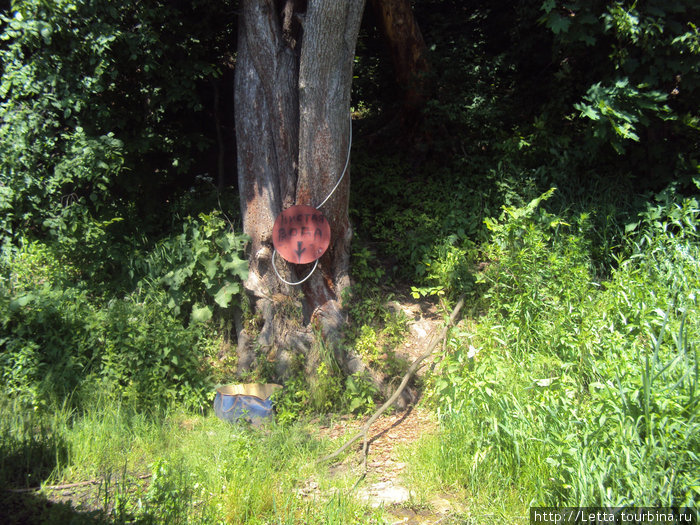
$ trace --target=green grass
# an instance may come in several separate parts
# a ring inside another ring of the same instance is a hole
[[[224,423],[212,415],[194,415],[184,412],[144,414],[113,401],[79,414],[68,411],[23,412],[16,404],[4,403],[0,413],[3,423],[0,444],[3,476],[0,488],[13,489],[65,484],[94,480],[94,484],[81,489],[79,499],[73,502],[74,512],[63,506],[55,506],[57,519],[72,511],[79,518],[122,523],[131,522],[150,523],[383,523],[382,512],[369,510],[355,499],[351,491],[356,479],[351,475],[329,478],[326,465],[316,466],[315,460],[329,450],[332,444],[314,437],[308,425],[301,423],[285,426],[272,425],[258,429]],[[303,498],[300,491],[311,479],[318,486],[318,493]],[[60,492],[46,489],[37,495],[30,492],[26,497],[43,499]],[[27,521],[40,520],[40,514],[28,509]],[[20,497],[15,493],[2,491],[3,499]],[[41,519],[53,519],[50,510]]]
[[[698,202],[671,196],[650,205],[636,222],[616,234],[621,240],[616,263],[602,278],[595,263],[587,213],[554,214],[543,209],[550,192],[522,207],[507,207],[499,218],[487,222],[492,236],[480,249],[487,262],[477,277],[480,294],[474,310],[484,314],[452,329],[432,379],[427,382],[427,398],[440,416],[440,431],[403,451],[415,505],[429,507],[434,495],[445,495],[465,508],[456,518],[469,523],[523,523],[531,505],[634,506],[697,506],[700,494],[697,460],[700,455],[699,382],[697,351],[700,341],[700,246],[697,229]],[[32,403],[37,397],[17,395],[24,384],[19,376],[0,403],[0,486],[7,508],[30,522],[62,523],[66,521],[128,523],[381,523],[389,519],[382,510],[372,511],[353,497],[354,476],[329,477],[327,466],[313,464],[334,445],[318,438],[304,421],[257,430],[223,423],[214,417],[180,408],[146,410],[132,400],[119,401],[113,396],[89,396],[87,382],[73,398]],[[74,505],[48,504],[49,485],[95,481],[76,492]],[[336,383],[318,384],[319,396],[339,389]],[[300,493],[312,481],[318,490],[309,497]],[[8,492],[43,485],[43,492]]]
[[[413,484],[424,493],[452,490],[469,502],[473,517],[483,516],[497,501],[503,513],[513,519],[526,514],[529,505],[609,506],[634,505],[696,506],[700,496],[697,462],[700,454],[700,434],[697,348],[700,342],[700,249],[696,229],[698,210],[697,201],[677,199],[641,215],[639,225],[624,236],[631,249],[606,281],[597,281],[579,223],[538,211],[539,200],[523,208],[508,208],[500,220],[490,225],[495,235],[486,250],[492,262],[480,279],[489,284],[486,315],[453,331],[429,394],[441,417],[440,433],[419,443],[408,456]]]

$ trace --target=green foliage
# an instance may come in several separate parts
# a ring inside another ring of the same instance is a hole
[[[353,413],[365,413],[373,407],[377,391],[369,379],[362,375],[344,376],[332,355],[325,355],[310,375],[304,369],[304,364],[300,358],[293,368],[293,376],[285,381],[283,389],[273,394],[273,402],[276,414],[275,419],[279,424],[287,425],[301,418],[314,414],[326,414],[343,410]]]
[[[574,106],[592,124],[593,138],[584,136],[591,146],[610,144],[618,154],[628,153],[628,157],[641,172],[652,162],[655,169],[664,170],[670,157],[675,154],[682,170],[693,169],[683,159],[683,151],[689,148],[697,151],[690,136],[697,137],[697,105],[692,101],[697,98],[700,81],[697,40],[698,34],[694,18],[697,11],[693,3],[683,0],[671,2],[629,2],[617,1],[590,3],[583,2],[561,3],[548,0],[542,4],[543,17],[539,20],[554,33],[553,51],[556,60],[561,61],[555,74],[565,91],[576,91]],[[585,53],[593,59],[587,61]]]
[[[197,327],[185,328],[178,319],[167,313],[164,299],[148,298],[142,302],[124,300],[113,303],[109,309],[96,319],[96,326],[90,328],[102,331],[104,340],[98,356],[100,360],[100,377],[106,380],[105,384],[128,399],[132,398],[135,402],[167,405],[175,401],[183,401],[194,406],[200,406],[208,392],[207,365],[199,346],[206,332]]]
[[[511,323],[515,352],[526,351],[533,346],[545,348],[565,359],[572,359],[578,355],[577,343],[573,336],[581,319],[580,308],[587,298],[590,283],[593,278],[586,240],[583,234],[587,226],[587,215],[576,216],[573,226],[562,219],[543,210],[539,205],[554,194],[554,188],[550,190],[523,208],[505,207],[499,221],[485,219],[486,224],[493,233],[493,240],[486,250],[486,258],[490,261],[480,279],[490,286],[483,296]]]
[[[346,378],[345,390],[344,395],[345,407],[349,412],[364,415],[370,414],[375,409],[375,402],[378,392],[370,378],[362,374],[355,374]]]
[[[698,201],[681,197],[671,188],[661,193],[628,229],[627,241],[635,248],[603,284],[591,281],[588,244],[581,242],[580,229],[568,225],[561,217],[541,211],[540,204],[551,192],[521,208],[507,208],[499,221],[488,221],[495,235],[487,249],[493,258],[484,276],[489,285],[487,314],[468,330],[454,330],[431,392],[442,416],[442,431],[420,469],[437,472],[437,483],[455,483],[465,488],[476,501],[508,500],[514,514],[531,505],[632,505],[639,504],[694,506],[697,501],[698,476],[694,463],[698,453],[697,392],[698,369],[696,348],[700,339],[697,294],[700,284],[700,248],[697,242]],[[520,487],[514,499],[508,487]]]
[[[362,209],[351,210],[356,215],[360,239],[373,239],[372,250],[367,246],[355,249],[353,255],[353,273],[358,282],[380,285],[395,279],[412,279],[422,288],[442,287],[451,295],[470,291],[474,281],[471,275],[473,271],[471,258],[475,256],[474,239],[480,239],[484,229],[477,214],[490,209],[487,199],[456,174],[441,173],[441,183],[429,184],[411,176],[407,165],[399,159],[389,158],[383,159],[367,158],[359,151],[354,166],[359,179],[353,189],[355,199],[361,199]]]
[[[282,390],[274,393],[272,397],[276,415],[276,420],[279,424],[284,425],[294,421],[310,412],[310,396],[308,383],[302,374],[296,374],[291,378],[286,380]]]
[[[186,477],[186,472],[182,465],[174,466],[162,459],[157,460],[152,469],[153,475],[146,496],[147,507],[151,511],[146,513],[147,520],[157,523],[187,523],[187,513],[192,504],[193,494]]]
[[[386,274],[386,272],[379,263],[374,253],[365,246],[354,251],[352,255],[352,271],[354,279],[359,282],[370,284],[376,286],[380,286]],[[355,243],[357,242],[355,237]]]
[[[438,243],[434,244],[430,253],[426,254],[422,262],[423,266],[417,267],[417,273],[428,286],[412,288],[412,294],[414,298],[427,295],[443,295],[447,289],[451,296],[466,293],[472,295],[475,291],[475,284],[476,250],[473,242],[456,234],[447,236]]]
[[[660,118],[674,118],[667,116],[672,112],[667,104],[668,95],[656,90],[646,90],[642,84],[636,88],[629,86],[629,79],[617,80],[612,87],[603,87],[599,82],[589,88],[582,103],[575,104],[574,107],[581,112],[581,116],[591,119],[597,123],[594,135],[599,138],[610,143],[618,153],[624,153],[624,140],[641,141],[637,130],[640,126],[648,127],[650,123],[647,113],[651,113]]]
[[[144,275],[137,287],[147,288],[154,285],[165,290],[168,296],[167,305],[176,315],[181,314],[195,322],[205,322],[212,318],[214,308],[226,309],[238,304],[238,296],[241,291],[240,282],[247,278],[248,269],[243,250],[248,240],[247,236],[234,233],[218,213],[200,214],[197,219],[186,218],[182,226],[182,233],[170,236],[160,241],[148,254],[132,258],[130,265],[131,276]]]
[[[180,182],[173,177],[190,170],[207,171],[194,163],[202,164],[216,131],[199,123],[211,104],[211,91],[218,89],[216,79],[222,75],[221,63],[228,50],[232,29],[222,14],[230,8],[229,2],[190,2],[182,5],[164,2],[114,4],[107,1],[64,0],[49,3],[30,0],[13,2],[9,12],[2,14],[0,106],[0,232],[4,239],[21,236],[28,228],[37,233],[48,233],[94,256],[96,247],[90,244],[89,229],[120,217],[138,222],[166,202]],[[142,216],[132,217],[134,203]]]
[[[362,325],[359,330],[359,334],[355,342],[355,349],[362,358],[367,362],[371,364],[376,364],[380,358],[380,349],[378,346],[377,334],[373,328],[367,325]]]
[[[381,511],[371,511],[346,494],[354,479],[348,475],[330,476],[326,466],[314,466],[314,459],[329,450],[333,444],[319,439],[304,425],[267,426],[264,431],[222,422],[212,414],[206,416],[178,411],[145,412],[123,403],[101,399],[80,412],[70,411],[59,405],[35,412],[3,398],[0,404],[0,485],[5,489],[36,487],[43,483],[59,484],[94,479],[97,484],[84,486],[73,494],[72,507],[57,503],[47,504],[48,496],[41,492],[18,494],[5,490],[0,491],[3,516],[24,523],[263,523],[383,523]],[[312,481],[318,488],[318,499],[310,500],[304,492]],[[336,497],[325,498],[324,494],[338,493]]]
[[[346,290],[343,302],[350,315],[350,321],[345,331],[345,344],[351,346],[357,355],[367,364],[378,370],[391,376],[398,374],[404,365],[397,357],[394,350],[403,341],[408,328],[409,319],[397,303],[393,301],[394,294],[386,291],[387,278],[383,277],[385,272],[377,256],[366,247],[354,251],[352,263],[352,273],[355,283]]]
[[[61,426],[68,413],[65,407],[58,407],[52,416],[29,409],[22,403],[9,398],[3,394],[0,398],[0,457],[0,487],[33,487],[51,475],[55,468],[66,460],[68,449]]]
[[[276,414],[275,419],[279,424],[286,425],[306,416],[344,411],[357,414],[367,414],[374,406],[378,391],[367,374],[359,373],[348,377],[343,373],[334,356],[319,336],[318,350],[320,362],[309,371],[309,364],[305,363],[303,354],[298,356],[292,365],[292,377],[285,381],[283,389],[274,393],[272,398]],[[366,355],[360,354],[370,366],[387,370],[387,363],[380,358],[378,362],[368,360]]]
[[[205,325],[195,324],[186,327],[167,309],[165,296],[154,291],[143,295],[134,294],[102,303],[91,296],[85,286],[72,280],[77,272],[76,268],[64,266],[46,246],[35,243],[13,253],[8,251],[3,255],[0,288],[0,373],[3,378],[3,392],[32,406],[43,406],[55,396],[65,396],[76,390],[86,394],[92,390],[107,391],[111,396],[128,398],[144,405],[165,404],[178,400],[197,407],[202,402],[207,386],[206,355],[202,353],[209,336]]]
[[[697,353],[689,346],[685,312],[673,324],[680,323],[679,333],[665,334],[667,316],[658,334],[655,326],[646,325],[644,332],[654,344],[636,352],[637,362],[612,365],[606,383],[592,383],[589,413],[581,424],[597,426],[597,431],[582,435],[587,455],[566,445],[573,437],[569,434],[560,434],[555,451],[547,460],[558,474],[556,480],[564,498],[568,488],[578,501],[598,501],[613,504],[628,505],[639,500],[692,506],[697,499],[697,477],[693,457],[700,446],[697,434],[700,429],[692,414],[697,412]],[[585,469],[590,473],[581,480],[581,472]],[[606,456],[591,451],[606,450]]]
[[[350,345],[366,364],[392,377],[400,374],[405,367],[405,363],[396,356],[395,349],[403,342],[408,329],[409,319],[396,303],[391,301],[391,295],[383,294],[377,287],[357,285],[352,287],[346,299],[351,318],[351,322],[346,330],[346,344]]]
[[[466,7],[456,1],[428,0],[414,4],[421,28],[431,51],[435,87],[418,130],[410,131],[410,147],[384,145],[385,152],[372,143],[353,153],[354,180],[351,210],[361,239],[376,253],[388,279],[408,280],[414,297],[478,295],[477,269],[487,265],[479,246],[490,236],[482,218],[497,216],[502,206],[521,207],[555,185],[561,190],[547,204],[549,212],[558,211],[572,226],[561,225],[559,230],[576,232],[577,242],[587,243],[595,278],[609,274],[624,237],[624,227],[636,213],[633,194],[641,189],[659,189],[675,179],[686,180],[697,173],[698,145],[697,107],[698,87],[697,33],[692,2],[577,2],[503,3]],[[366,127],[379,126],[392,101],[387,101],[362,120]],[[359,66],[380,63],[384,57],[378,53],[358,60]],[[620,202],[600,197],[608,193],[619,196]],[[359,89],[366,90],[368,79],[359,78]],[[381,74],[372,78],[385,83]]]
[[[342,391],[341,375],[339,373],[339,369],[334,369],[325,362],[321,362],[317,368],[314,376],[311,382],[311,406],[314,411],[318,413],[327,413],[338,407],[340,402]]]

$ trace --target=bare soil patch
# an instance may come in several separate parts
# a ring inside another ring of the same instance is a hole
[[[464,509],[458,502],[438,496],[433,497],[426,505],[418,506],[414,496],[404,484],[402,478],[407,465],[400,460],[398,450],[415,442],[423,436],[436,432],[438,427],[435,415],[422,407],[411,404],[404,410],[380,416],[369,431],[365,478],[357,490],[357,496],[373,507],[384,506],[396,519],[395,523],[417,524],[450,523],[453,516]],[[437,337],[445,321],[434,304],[405,301],[401,303],[394,301],[388,307],[402,312],[411,320],[407,337],[395,352],[410,363],[423,354],[433,338]],[[356,433],[364,426],[370,416],[363,419],[344,419],[331,425],[319,427],[319,436],[335,439]],[[331,474],[351,471],[362,476],[362,442],[358,442],[350,449],[356,451],[342,462],[329,466]],[[423,363],[417,374],[424,375],[431,367],[436,357],[432,356]]]

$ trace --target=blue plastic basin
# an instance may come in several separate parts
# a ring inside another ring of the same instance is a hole
[[[230,422],[244,421],[257,426],[261,424],[266,420],[271,418],[274,413],[270,396],[282,386],[275,384],[266,384],[252,383],[248,384],[227,385],[218,388],[214,401],[215,414],[222,420]]]

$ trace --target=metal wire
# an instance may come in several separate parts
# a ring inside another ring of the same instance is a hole
[[[329,199],[337,189],[343,179],[348,168],[351,150],[352,140],[352,114],[350,114],[349,138],[348,149],[346,158],[346,162],[344,168],[340,177],[333,188],[328,195],[316,208],[317,209],[321,208]]]
[[[275,273],[279,280],[288,285],[293,286],[299,285],[309,279],[316,269],[319,259],[316,259],[314,266],[307,276],[301,280],[297,282],[291,282],[286,280],[282,278],[276,267],[275,262],[275,258],[277,251],[273,249],[272,261],[271,261],[273,269]]]
[[[349,138],[348,149],[346,158],[346,162],[340,177],[330,192],[326,197],[316,208],[317,209],[321,208],[330,198],[339,186],[345,175],[349,164],[352,142],[352,114],[350,114]],[[275,257],[277,253],[276,249],[273,249],[272,260],[272,266],[275,273],[279,280],[284,283],[291,286],[296,286],[301,284],[308,280],[317,268],[319,259],[316,259],[314,266],[306,277],[299,281],[293,282],[288,281],[281,277],[280,273],[279,273],[275,263]]]

